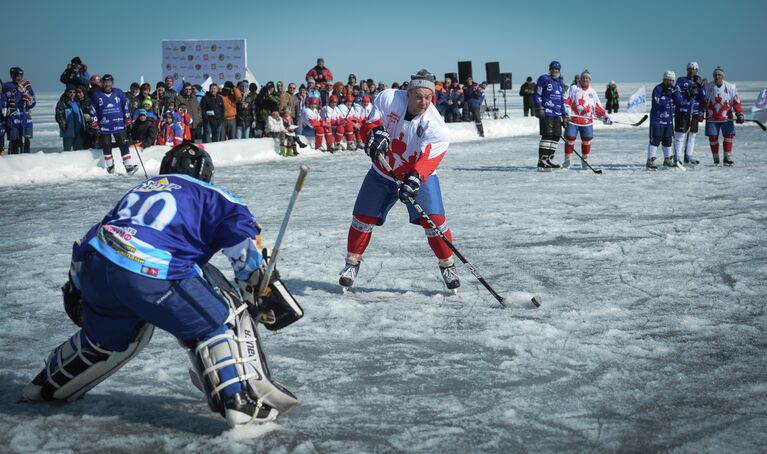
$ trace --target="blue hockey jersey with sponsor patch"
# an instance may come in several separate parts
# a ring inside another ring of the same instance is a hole
[[[549,74],[544,74],[539,77],[537,81],[537,88],[534,97],[535,107],[544,106],[545,117],[554,117],[563,115],[565,113],[564,102],[565,95],[564,88],[561,77],[556,79],[552,78]]]
[[[94,250],[123,269],[151,278],[172,280],[202,276],[200,268],[217,252],[223,249],[231,262],[239,279],[247,279],[251,272],[261,265],[262,259],[258,242],[260,228],[254,216],[243,202],[220,188],[185,175],[174,174],[159,176],[148,180],[128,191],[102,221],[91,228],[85,236],[74,245],[72,257],[73,269],[77,272],[77,263],[81,262],[88,250]]]
[[[677,78],[676,85],[677,91],[675,94],[675,113],[691,113],[691,108],[693,115],[697,114],[702,111],[699,107],[700,103],[705,99],[705,87],[698,81],[691,80],[685,76]],[[695,76],[697,80],[699,76]]]
[[[674,86],[674,94],[667,96],[665,92],[665,88],[663,82],[654,88],[652,94],[652,104],[650,116],[651,126],[653,127],[664,126],[673,126],[674,108],[674,97],[677,89]]]
[[[128,106],[128,100],[122,90],[113,88],[109,95],[100,90],[95,90],[91,96],[91,116],[98,121],[101,135],[109,135],[121,132],[125,129],[124,120],[130,117],[130,112]]]

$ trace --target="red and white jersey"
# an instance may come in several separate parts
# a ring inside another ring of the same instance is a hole
[[[332,125],[336,125],[339,120],[343,118],[343,116],[340,111],[338,106],[332,107],[327,105],[322,108],[321,112],[321,116],[324,121]]]
[[[598,94],[591,86],[585,88],[576,83],[570,86],[565,99],[565,111],[570,117],[570,122],[577,125],[589,125],[593,124],[593,118],[600,118],[604,116],[606,112],[601,104]],[[588,118],[576,118],[578,117],[590,117]]]
[[[355,104],[354,106],[357,111],[357,116],[361,119],[365,119],[369,118],[370,115],[373,107],[373,103],[368,103],[367,107],[362,105],[363,104]]]
[[[434,105],[430,104],[423,114],[407,119],[407,91],[392,89],[387,89],[378,95],[373,103],[373,107],[365,125],[365,134],[377,126],[382,125],[392,137],[392,141],[388,155],[389,164],[400,180],[404,174],[416,171],[421,177],[422,181],[426,181],[429,176],[435,173],[449,146],[449,132],[441,116]],[[390,174],[376,161],[374,167],[378,173],[391,180]]]
[[[715,82],[706,83],[705,90],[706,95],[704,100],[701,104],[702,110],[705,109],[707,121],[718,122],[731,121],[733,118],[733,111],[738,112],[742,112],[742,107],[737,90],[735,85],[728,82],[724,81],[721,87],[717,87]]]
[[[351,109],[344,104],[337,106],[340,113],[340,119],[347,121],[359,121],[358,111],[355,105],[352,105]]]
[[[307,128],[311,128],[314,129],[321,124],[322,120],[321,116],[319,111],[310,107],[306,107],[302,109],[300,129],[302,131]]]

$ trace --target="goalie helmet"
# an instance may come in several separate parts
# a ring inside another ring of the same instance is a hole
[[[207,183],[212,181],[214,171],[214,167],[211,156],[203,149],[199,146],[186,141],[168,151],[163,158],[160,168],[160,174],[183,174],[191,176]]]

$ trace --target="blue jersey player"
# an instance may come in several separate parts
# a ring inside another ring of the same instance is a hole
[[[255,326],[233,326],[232,319],[242,321],[204,278],[201,269],[216,252],[221,251],[229,258],[240,286],[252,294],[263,276],[262,257],[258,243],[260,228],[253,215],[242,201],[210,183],[213,175],[213,163],[207,152],[187,142],[171,149],[162,160],[160,176],[148,180],[129,190],[98,224],[94,225],[73,247],[70,287],[79,292],[82,303],[81,329],[49,355],[44,368],[23,391],[23,399],[56,401],[76,399],[105,379],[139,352],[150,341],[154,325],[172,334],[189,349],[189,355],[198,373],[198,384],[205,389],[210,407],[223,415],[231,426],[274,419],[297,403],[294,396],[271,379],[254,336]],[[250,336],[248,348],[241,345]],[[256,372],[247,372],[252,365]]]
[[[562,126],[567,125],[569,119],[565,110],[564,100],[565,96],[564,85],[560,74],[561,64],[557,61],[552,61],[549,66],[549,74],[541,75],[536,82],[537,89],[534,95],[535,114],[539,119],[539,126],[541,138],[539,146],[539,158],[537,166],[540,170],[548,170],[557,169],[561,166],[553,162],[555,152],[562,133]]]

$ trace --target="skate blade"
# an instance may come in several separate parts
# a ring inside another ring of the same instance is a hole
[[[341,293],[342,295],[346,295],[350,288],[351,287],[341,286]]]

